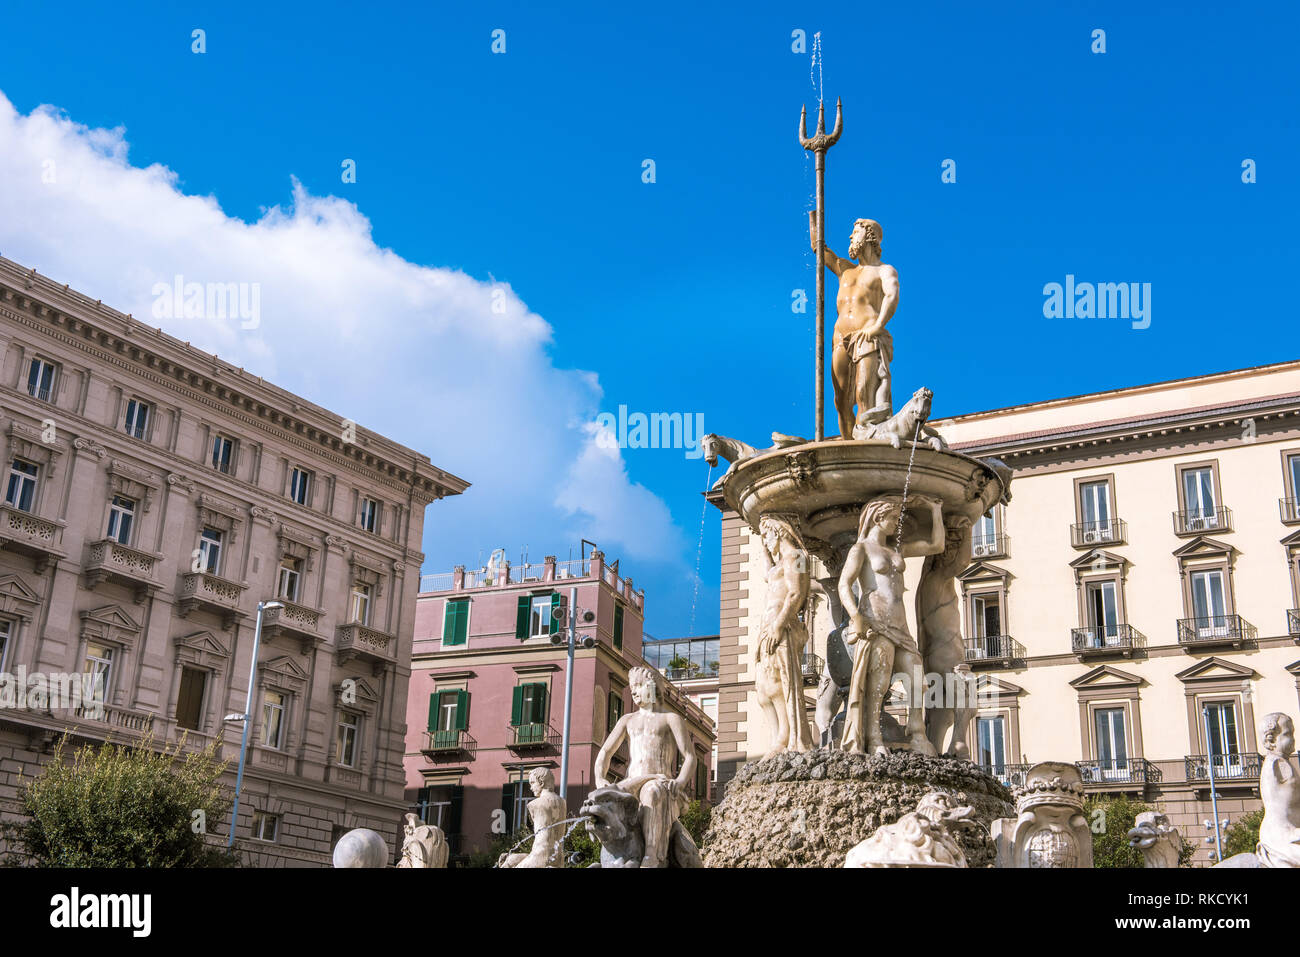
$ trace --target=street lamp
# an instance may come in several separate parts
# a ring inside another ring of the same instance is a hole
[[[243,725],[239,762],[229,830],[228,848],[233,848],[242,782],[246,757],[256,670],[260,645],[264,611],[284,608],[280,601],[269,601],[258,604],[246,702],[244,714],[233,714],[225,716],[224,722],[242,721]]]
[[[565,693],[561,764],[561,777],[559,787],[559,796],[567,799],[567,789],[572,706],[572,694],[575,646],[580,642],[577,636],[577,619],[579,610],[576,604],[577,598],[577,588],[572,586],[567,607],[561,604],[561,613],[567,621],[566,634],[555,633],[550,640],[557,645],[563,643],[567,645],[567,665],[565,681]],[[595,646],[595,639],[588,635],[581,639],[582,647],[589,649]],[[589,610],[583,613],[584,622],[589,623],[595,620],[595,614]]]

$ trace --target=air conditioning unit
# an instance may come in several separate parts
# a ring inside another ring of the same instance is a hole
[[[1098,530],[1085,530],[1083,537],[1083,541],[1086,543],[1094,543],[1103,540],[1103,533]]]

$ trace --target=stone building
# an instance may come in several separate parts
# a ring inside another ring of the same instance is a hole
[[[573,813],[592,788],[595,758],[614,723],[633,705],[627,684],[630,668],[651,666],[642,656],[645,595],[597,550],[585,558],[518,565],[495,559],[482,569],[424,576],[417,603],[412,674],[407,714],[406,797],[411,810],[444,829],[456,857],[484,850],[500,835],[529,827],[525,807],[532,798],[527,779],[533,767],[551,767],[558,785],[561,778],[567,652],[556,612],[576,588],[577,646],[574,659],[567,802]],[[683,693],[664,680],[659,687],[663,707],[683,715],[697,762],[691,796],[707,797],[715,723]],[[612,777],[626,774],[628,755],[626,741],[612,760]]]
[[[0,261],[0,450],[6,475],[0,511],[0,671],[19,684],[65,675],[94,677],[79,701],[53,699],[44,708],[0,696],[0,813],[14,814],[17,776],[37,774],[56,737],[68,729],[76,741],[135,741],[145,734],[198,749],[223,732],[232,785],[241,726],[223,719],[244,710],[258,602],[275,598],[283,607],[268,612],[259,656],[248,759],[236,838],[250,861],[277,866],[327,863],[335,834],[353,826],[373,827],[396,842],[403,808],[404,717],[425,505],[468,484],[430,464],[428,458],[5,259]],[[227,822],[210,822],[211,831],[227,834]]]
[[[1300,712],[1300,362],[1289,362],[958,416],[933,422],[957,452],[1001,459],[1015,470],[1010,505],[997,507],[974,531],[974,560],[959,576],[968,662],[982,683],[989,706],[974,716],[967,735],[975,758],[1012,783],[1035,761],[1076,761],[1089,792],[1126,792],[1161,807],[1198,847],[1196,862],[1210,861],[1204,822],[1212,819],[1209,776],[1214,775],[1220,815],[1233,821],[1259,805],[1257,720],[1269,711]],[[762,547],[736,515],[723,514],[719,732],[719,778],[723,782],[768,747],[752,684],[752,644],[763,605]],[[818,620],[813,644],[823,655],[828,623]],[[920,569],[909,567],[908,587],[914,587]]]

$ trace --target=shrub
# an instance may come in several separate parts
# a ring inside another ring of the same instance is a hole
[[[1242,816],[1229,825],[1224,836],[1223,855],[1225,859],[1239,853],[1254,853],[1259,837],[1259,829],[1265,812],[1261,808]]]
[[[204,832],[227,818],[231,804],[218,782],[227,765],[217,757],[217,740],[201,751],[182,754],[182,742],[156,749],[151,736],[132,747],[114,744],[81,746],[66,760],[67,734],[56,743],[51,760],[34,779],[20,780],[19,802],[25,819],[6,824],[4,834],[13,848],[6,863],[43,867],[196,867],[237,865],[237,857],[207,843]]]
[[[1084,815],[1093,833],[1093,862],[1095,868],[1144,868],[1144,860],[1140,851],[1129,846],[1127,833],[1135,826],[1137,814],[1155,809],[1146,804],[1123,795],[1106,796],[1092,795],[1085,800]],[[1195,845],[1183,837],[1179,857],[1179,865],[1186,864],[1195,852]]]

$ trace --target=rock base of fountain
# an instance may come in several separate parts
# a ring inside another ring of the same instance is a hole
[[[726,798],[713,810],[712,823],[704,841],[703,856],[706,867],[841,867],[848,851],[883,825],[892,823],[914,810],[924,795],[931,790],[946,790],[974,809],[979,826],[963,832],[959,840],[970,868],[989,867],[995,863],[996,849],[989,832],[993,819],[1015,816],[1009,790],[971,762],[901,750],[881,756],[869,756],[825,748],[805,753],[785,753],[746,765],[727,787]]]

